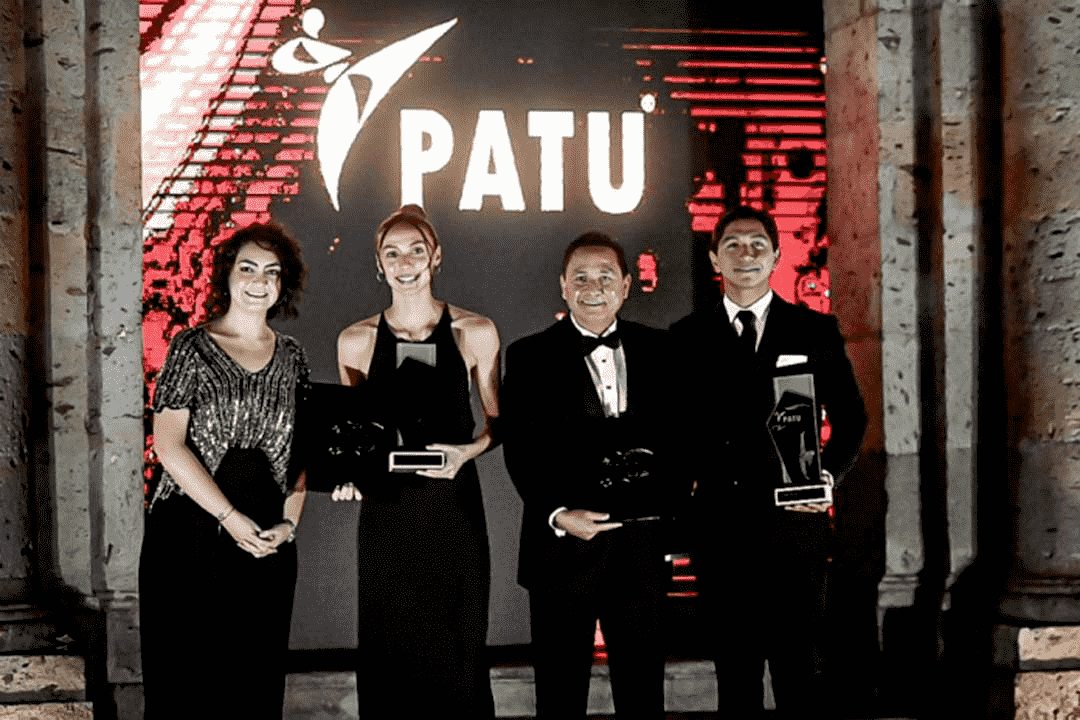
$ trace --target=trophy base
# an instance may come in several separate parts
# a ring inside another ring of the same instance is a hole
[[[776,488],[774,492],[775,506],[782,506],[811,503],[832,503],[832,487],[826,484]]]
[[[446,454],[442,451],[391,451],[389,455],[389,472],[413,472],[419,470],[437,470],[446,467]]]

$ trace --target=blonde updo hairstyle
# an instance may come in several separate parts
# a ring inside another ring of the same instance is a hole
[[[433,257],[440,244],[438,236],[422,207],[416,204],[408,204],[403,206],[384,219],[375,232],[374,241],[374,249],[377,262],[381,270],[381,262],[379,255],[385,237],[392,228],[400,224],[409,225],[417,229],[428,248],[429,254]],[[432,268],[433,273],[437,266]]]

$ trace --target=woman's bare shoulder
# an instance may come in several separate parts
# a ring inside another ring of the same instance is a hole
[[[363,342],[375,336],[377,332],[381,315],[376,315],[359,320],[344,328],[339,334],[339,343],[344,342]]]
[[[497,328],[494,322],[489,318],[469,310],[449,305],[452,326],[461,333],[465,344],[477,350],[484,348],[497,350],[499,343],[499,337]]]
[[[467,309],[448,304],[452,323],[455,328],[465,330],[469,329],[486,330],[490,331],[495,329],[495,323],[489,318]]]
[[[339,333],[338,340],[339,353],[351,354],[360,353],[373,346],[376,338],[379,324],[379,314],[358,321],[346,327]]]

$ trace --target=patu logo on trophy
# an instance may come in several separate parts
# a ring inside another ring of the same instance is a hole
[[[774,489],[775,505],[780,506],[808,503],[832,503],[832,488],[830,483],[823,482],[820,455],[820,436],[813,374],[797,374],[773,378],[775,395],[778,400],[767,422],[768,431],[781,461],[783,472],[783,485]]]

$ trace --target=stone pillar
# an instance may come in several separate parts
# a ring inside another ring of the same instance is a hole
[[[143,453],[144,449],[142,343],[141,125],[139,75],[139,0],[94,0],[86,5],[87,108],[88,125],[87,158],[88,263],[91,281],[88,306],[90,354],[89,393],[91,408],[89,478],[91,591],[106,619],[103,631],[106,680],[112,685],[141,682],[137,616],[137,574],[143,524]]]
[[[30,280],[35,356],[30,362],[32,384],[42,408],[31,415],[34,439],[38,564],[42,586],[55,604],[62,600],[79,622],[88,651],[87,673],[92,685],[102,687],[138,682],[137,567],[142,532],[143,390],[141,359],[141,250],[140,135],[138,71],[138,0],[24,0],[27,62],[27,124],[33,133],[20,148],[30,172],[28,244],[36,273]]]
[[[879,166],[895,152],[889,126],[879,126],[880,108],[889,105],[879,99],[880,55],[889,51],[878,40],[877,11],[863,3],[829,0],[825,4],[825,40],[827,60],[828,229],[833,311],[838,318],[866,406],[868,424],[859,460],[844,479],[836,504],[840,555],[830,568],[830,633],[834,635],[830,669],[846,678],[838,699],[853,700],[852,715],[871,699],[883,676],[878,664],[882,619],[874,610],[912,604],[916,574],[923,563],[918,521],[918,486],[912,434],[903,427],[918,425],[917,376],[907,368],[914,364],[913,351],[903,356],[914,329],[901,338],[900,299],[906,292],[908,316],[913,316],[913,290],[901,280],[915,258],[898,259],[892,250],[912,250],[911,229],[889,231],[895,243],[885,246],[882,227],[891,225],[892,204],[880,198],[895,194],[895,181],[889,174],[879,181]]]
[[[27,353],[29,290],[27,239],[27,167],[23,150],[26,140],[23,112],[25,89],[25,62],[22,39],[22,2],[18,0],[0,7],[0,107],[3,113],[0,123],[0,608],[29,600],[31,579],[30,495],[26,427],[29,401],[25,368]],[[0,643],[0,650],[10,649]]]
[[[857,510],[883,513],[884,552],[877,601],[882,647],[893,668],[909,672],[939,654],[938,615],[948,604],[948,590],[976,557],[975,510],[979,336],[987,294],[980,275],[985,244],[980,183],[986,160],[978,155],[981,105],[979,35],[982,30],[976,4],[965,0],[880,0],[876,3],[826,0],[826,46],[828,61],[829,233],[834,305],[861,383],[870,419],[862,456],[852,475],[865,500]],[[887,510],[880,510],[875,490],[887,497]]]
[[[880,582],[879,607],[910,607],[924,559],[920,522],[918,450],[920,437],[919,372],[920,341],[917,312],[917,236],[914,219],[915,197],[913,170],[915,162],[912,73],[912,21],[910,9],[876,8],[864,3],[835,0],[826,3],[826,54],[829,60],[827,99],[828,106],[830,268],[833,280],[833,301],[867,405],[869,422],[862,456],[879,458],[868,470],[867,484],[877,483],[887,493],[888,509],[885,519],[884,576]]]
[[[1080,162],[1080,113],[1074,89],[1080,85],[1080,60],[1077,30],[1080,8],[1048,0],[1008,0],[1002,2],[1004,188],[1005,366],[1009,372],[1009,470],[1016,513],[1013,571],[1009,595],[1001,606],[1005,614],[1029,623],[1080,623],[1080,494],[1076,493],[1080,467],[1080,302]]]
[[[943,292],[944,393],[946,506],[949,554],[946,587],[951,587],[974,561],[978,551],[975,518],[976,497],[975,454],[978,437],[977,411],[979,394],[978,369],[983,360],[979,332],[985,312],[996,312],[996,307],[984,304],[990,298],[996,306],[997,292],[987,299],[985,292],[999,287],[996,279],[982,277],[989,241],[982,210],[983,202],[989,200],[979,186],[985,172],[996,163],[978,151],[985,147],[979,136],[985,126],[980,120],[981,99],[985,89],[980,81],[985,51],[976,42],[984,28],[984,17],[971,1],[948,0],[942,3],[939,25],[940,50],[941,170],[941,208],[944,285]],[[998,389],[986,387],[988,393]]]

